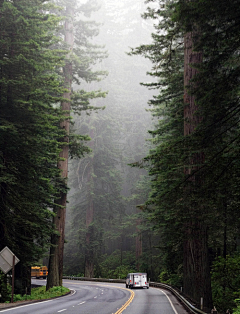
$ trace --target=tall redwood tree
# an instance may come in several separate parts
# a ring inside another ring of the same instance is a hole
[[[61,124],[61,128],[65,130],[65,136],[62,140],[62,151],[60,152],[58,166],[61,171],[61,177],[59,197],[55,202],[55,206],[54,210],[55,216],[53,220],[53,223],[55,227],[55,232],[52,236],[49,263],[49,274],[47,282],[47,289],[48,289],[54,286],[62,286],[63,264],[64,236],[65,236],[65,218],[66,214],[67,192],[68,165],[69,145],[69,126],[71,94],[72,78],[73,75],[72,70],[72,64],[70,60],[74,42],[73,27],[73,8],[69,6],[66,9],[66,14],[67,18],[65,21],[64,32],[65,30],[64,40],[67,45],[69,50],[63,70],[64,78],[64,83],[66,91],[63,95],[64,100],[61,104],[61,108],[65,119],[62,120]]]
[[[203,297],[204,307],[211,309],[212,307],[210,271],[208,255],[207,234],[207,227],[204,221],[204,209],[202,205],[198,203],[189,201],[187,211],[187,220],[185,226],[185,234],[183,246],[184,253],[183,272],[183,277],[184,293],[188,295],[198,302]],[[197,32],[190,32],[185,35],[184,42],[184,128],[184,136],[191,136],[195,131],[197,127],[201,122],[201,118],[193,91],[197,85],[197,81],[193,81],[198,73],[197,66],[202,62],[203,52],[194,51],[194,41],[198,36]],[[185,192],[187,198],[191,198],[194,191],[200,189],[203,183],[204,177],[199,172],[199,168],[204,162],[204,153],[200,151],[192,154],[188,161],[189,164],[185,167],[185,174],[188,179],[187,186]]]

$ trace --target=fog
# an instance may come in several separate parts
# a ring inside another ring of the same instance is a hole
[[[80,159],[70,160],[68,204],[67,208],[66,239],[64,258],[64,274],[91,277],[124,278],[129,271],[147,271],[153,279],[154,273],[150,258],[153,253],[154,236],[144,221],[144,217],[136,206],[144,203],[147,198],[149,180],[144,169],[140,169],[129,165],[138,162],[148,154],[150,142],[146,140],[151,137],[147,131],[153,128],[151,114],[148,110],[148,101],[154,93],[139,83],[151,80],[145,73],[151,70],[151,65],[149,61],[139,56],[131,56],[127,54],[132,48],[151,42],[152,22],[144,20],[141,15],[146,8],[142,0],[101,0],[99,10],[93,13],[90,19],[98,23],[99,34],[90,41],[94,44],[104,46],[103,50],[107,51],[108,57],[95,64],[94,69],[108,72],[107,77],[100,81],[89,84],[82,82],[82,87],[87,90],[100,90],[108,92],[106,97],[92,100],[91,105],[106,108],[102,110],[92,111],[90,115],[83,111],[80,116],[75,116],[74,131],[78,134],[88,134],[92,139],[87,144],[93,152]]]

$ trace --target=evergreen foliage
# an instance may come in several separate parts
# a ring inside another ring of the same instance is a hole
[[[153,65],[150,75],[158,78],[156,83],[143,84],[151,88],[159,89],[159,95],[153,98],[150,102],[153,107],[152,114],[159,119],[154,130],[150,131],[153,137],[152,141],[155,146],[138,166],[147,168],[152,179],[151,192],[144,208],[155,225],[161,232],[161,242],[163,239],[166,260],[173,254],[172,265],[176,260],[181,267],[179,259],[182,255],[183,236],[190,221],[195,222],[201,221],[208,228],[209,234],[208,245],[212,260],[219,253],[224,257],[228,254],[233,253],[236,248],[236,239],[239,228],[239,215],[236,209],[239,204],[238,190],[239,170],[238,154],[239,144],[239,27],[238,19],[239,15],[239,2],[214,1],[145,1],[152,7],[144,14],[144,18],[151,18],[156,21],[155,32],[152,36],[153,41],[152,45],[143,45],[133,49],[132,54],[139,54],[151,60]],[[194,95],[197,109],[194,115],[200,121],[192,134],[183,137],[184,115],[184,88],[183,79],[184,54],[183,40],[186,33],[193,33],[193,43],[195,52],[203,51],[203,63],[190,65],[198,69],[198,73],[187,88],[189,94]],[[205,157],[203,163],[193,163],[195,156],[201,154]],[[188,176],[184,169],[191,169]],[[177,273],[177,264],[172,272]]]
[[[23,283],[20,287],[20,294],[30,283],[30,277],[26,269],[40,258],[46,250],[52,230],[51,225],[52,209],[55,192],[59,189],[58,183],[59,173],[57,167],[58,156],[60,149],[58,139],[64,135],[59,126],[62,115],[58,107],[53,105],[59,102],[63,93],[62,80],[57,73],[57,69],[62,66],[65,53],[63,50],[52,49],[60,40],[53,35],[58,26],[59,20],[56,16],[45,12],[49,12],[50,7],[47,1],[33,0],[30,6],[29,1],[21,0],[17,1],[2,1],[0,7],[0,68],[0,104],[1,108],[0,123],[0,145],[1,149],[0,156],[1,197],[0,202],[0,249],[7,245],[20,259],[19,274],[23,279]]]
[[[64,10],[61,15],[64,21],[64,25],[62,29],[64,36],[64,42],[68,52],[63,69],[64,85],[66,91],[63,96],[66,99],[61,102],[61,111],[66,115],[60,126],[66,131],[66,135],[62,140],[62,150],[59,155],[61,160],[58,164],[59,169],[61,170],[62,180],[65,190],[57,195],[55,202],[53,224],[56,230],[51,239],[52,246],[51,246],[49,262],[49,273],[47,283],[47,289],[57,285],[62,285],[63,265],[63,256],[65,237],[65,223],[67,196],[68,162],[69,156],[69,123],[71,104],[75,112],[81,113],[82,110],[91,110],[94,108],[90,106],[90,99],[104,97],[106,94],[100,91],[94,92],[88,92],[81,89],[74,93],[73,91],[72,84],[74,81],[79,86],[83,81],[90,82],[100,80],[101,75],[107,74],[102,71],[93,71],[91,65],[101,61],[105,54],[98,46],[92,45],[89,39],[98,34],[95,22],[84,21],[83,15],[90,16],[91,12],[96,9],[96,3],[88,1],[84,5],[76,1],[54,1],[58,4],[63,6]],[[89,139],[88,135],[82,136],[83,135],[76,136],[75,134],[74,139],[78,139],[72,143],[70,152],[76,152],[78,157],[84,152],[89,152],[89,148],[82,146],[80,141]]]
[[[111,69],[110,77],[103,86],[111,91],[106,101],[99,100],[107,95],[97,87],[97,82],[107,75],[100,64],[107,55],[102,46],[94,44],[92,40],[98,35],[98,25],[89,19],[92,13],[99,9],[97,1],[57,0],[0,0],[0,230],[0,250],[7,245],[21,260],[16,269],[16,287],[21,294],[30,289],[29,267],[43,256],[50,244],[50,236],[57,233],[52,224],[54,203],[60,192],[67,193],[67,186],[57,166],[62,146],[69,146],[71,157],[80,157],[71,161],[70,219],[68,229],[64,271],[69,274],[84,273],[88,276],[124,277],[128,271],[145,270],[152,278],[181,287],[185,276],[193,273],[184,266],[182,257],[189,258],[202,252],[199,248],[192,255],[184,250],[184,242],[188,234],[190,239],[201,232],[196,227],[207,229],[209,258],[212,268],[213,301],[219,312],[234,308],[233,299],[239,295],[237,274],[239,261],[235,253],[238,248],[239,216],[239,124],[240,113],[239,92],[240,64],[239,60],[240,0],[210,0],[195,1],[175,0],[145,0],[149,7],[143,16],[146,24],[142,25],[140,19],[130,20],[127,13],[139,10],[143,6],[141,2],[128,1],[128,10],[119,10],[119,3],[105,0],[103,4],[109,23],[104,29],[113,43],[109,46],[112,59],[103,63]],[[155,125],[149,132],[151,148],[145,158],[142,138],[149,121],[139,107],[144,105],[142,88],[133,92],[131,88],[142,65],[135,55],[140,55],[151,61],[153,67],[148,73],[154,82],[141,84],[158,92],[148,101]],[[198,74],[184,87],[184,39],[187,34],[191,34],[194,52],[203,54],[202,62],[190,65]],[[71,93],[71,107],[76,117],[80,116],[75,125],[76,134],[67,134],[60,124],[69,118],[70,111],[61,110],[60,105],[66,92]],[[155,21],[155,30],[152,36],[152,43],[139,45],[136,39],[140,33],[145,38],[148,19]],[[72,47],[63,43],[64,31],[63,24],[71,18],[73,22],[74,43]],[[194,98],[196,110],[189,119],[184,119],[186,107],[186,94]],[[1,301],[8,298],[7,277],[0,273],[0,287]],[[121,47],[140,45],[130,52],[136,57],[130,66],[127,60],[128,56],[120,54]],[[184,125],[191,125],[191,119],[196,121],[190,134],[184,137]],[[66,86],[66,66],[71,66],[70,86]],[[89,113],[108,104],[109,109],[96,115]],[[198,304],[201,295],[188,293]],[[68,16],[69,8],[74,8],[74,16]],[[133,169],[127,168],[131,162]],[[119,68],[112,67],[115,62]],[[207,306],[211,306],[210,297]]]
[[[88,146],[93,150],[92,154],[81,160],[72,162],[70,173],[70,183],[71,187],[68,222],[66,227],[67,231],[67,241],[65,253],[64,270],[67,274],[80,273],[88,275],[85,268],[86,260],[94,251],[94,267],[94,276],[108,277],[117,276],[125,270],[127,275],[128,270],[136,270],[136,238],[139,234],[136,229],[139,218],[136,214],[136,205],[145,200],[147,195],[144,190],[132,189],[132,185],[136,183],[143,171],[136,169],[131,169],[128,163],[136,161],[143,157],[146,150],[144,139],[150,120],[150,115],[145,110],[147,98],[150,93],[139,86],[138,78],[148,69],[142,63],[139,57],[133,60],[127,56],[125,52],[133,41],[139,42],[138,33],[142,34],[142,39],[146,40],[149,30],[144,29],[139,15],[132,20],[131,16],[132,12],[140,10],[142,5],[141,1],[126,2],[126,10],[121,10],[123,3],[104,1],[100,14],[103,24],[98,41],[106,41],[109,57],[103,61],[104,68],[110,69],[109,76],[101,82],[102,88],[110,90],[105,100],[97,100],[96,104],[106,106],[105,112],[99,112],[96,117],[93,113],[90,118],[84,115],[76,119],[77,133],[88,133],[92,139]],[[86,212],[93,209],[93,219],[90,225],[86,227]],[[148,269],[148,264],[146,260],[150,261],[148,255],[144,253],[144,261],[141,257],[142,271]],[[91,244],[87,251],[86,237],[88,230],[92,231]],[[149,246],[147,242],[144,251]],[[131,193],[136,193],[133,198]],[[126,254],[130,259],[125,259]],[[143,195],[137,196],[137,192]],[[119,271],[117,275],[116,266]],[[108,34],[107,41],[105,35]]]
[[[225,312],[229,309],[233,309],[235,306],[235,299],[239,298],[239,271],[240,259],[239,255],[231,256],[228,255],[227,258],[219,257],[214,261],[212,269],[212,283],[213,297],[216,309],[221,309],[221,312]]]
[[[71,192],[70,222],[71,226],[67,237],[70,242],[66,247],[65,258],[65,272],[84,272],[85,262],[89,253],[92,257],[93,264],[98,268],[100,254],[105,250],[104,240],[109,237],[120,238],[117,231],[119,219],[124,209],[123,201],[121,195],[121,177],[118,169],[116,169],[118,164],[118,153],[114,148],[113,143],[115,132],[109,132],[110,129],[114,129],[113,121],[104,111],[94,116],[85,115],[75,123],[75,127],[78,127],[77,133],[90,133],[91,139],[89,146],[93,152],[81,160],[73,161],[71,167],[72,174],[70,183],[72,187]],[[89,244],[86,239],[88,232],[90,237]]]
[[[107,71],[102,70],[100,65],[103,59],[108,57],[103,45],[94,44],[93,40],[99,33],[99,26],[101,26],[90,18],[92,14],[99,9],[99,5],[95,0],[82,3],[75,0],[71,1],[67,0],[51,0],[61,9],[53,11],[60,16],[63,21],[69,19],[67,8],[74,8],[73,24],[73,30],[74,42],[73,47],[69,47],[65,42],[65,48],[72,50],[69,57],[72,67],[72,80],[73,84],[71,92],[71,109],[76,113],[81,114],[81,111],[86,110],[89,112],[98,108],[91,105],[90,101],[95,98],[106,97],[106,92],[90,90],[85,83],[97,82],[106,77]],[[59,29],[58,36],[63,38],[64,34],[64,27]]]
[[[158,19],[158,24],[155,25],[156,33],[152,34],[153,39],[153,43],[148,45],[143,45],[133,50],[131,54],[140,54],[149,59],[153,64],[152,70],[149,74],[157,77],[157,81],[152,83],[142,84],[150,88],[159,89],[159,94],[149,101],[152,114],[155,118],[155,129],[151,131],[153,148],[150,151],[149,155],[143,159],[142,163],[136,163],[141,167],[149,168],[149,175],[153,178],[151,184],[151,190],[147,203],[147,207],[142,207],[144,211],[147,210],[150,218],[161,232],[161,249],[165,251],[162,257],[166,259],[165,266],[167,271],[171,269],[173,272],[173,266],[182,254],[181,244],[182,242],[182,231],[180,227],[183,222],[183,218],[180,214],[181,209],[179,199],[182,188],[179,184],[183,178],[183,167],[181,164],[181,159],[183,155],[183,73],[183,42],[179,34],[179,29],[174,24],[170,17],[172,9],[165,10],[164,8],[157,9],[149,8],[144,17]],[[178,207],[178,211],[174,211],[176,202],[179,202]],[[175,192],[178,187],[179,194]]]

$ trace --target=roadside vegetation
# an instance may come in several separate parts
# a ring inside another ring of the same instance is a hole
[[[32,288],[31,291],[31,295],[23,295],[23,296],[19,294],[14,295],[13,300],[13,302],[23,301],[30,300],[38,300],[49,299],[65,295],[69,293],[71,291],[67,288],[62,286],[53,287],[46,291],[46,287],[44,286],[40,286],[42,287]],[[11,299],[11,295],[9,292],[9,300]],[[10,301],[6,301],[5,303],[10,303]]]
[[[240,304],[239,306],[240,302],[240,299],[237,299],[235,300],[238,305],[236,306],[238,307],[233,310],[233,314],[239,314],[240,312]]]

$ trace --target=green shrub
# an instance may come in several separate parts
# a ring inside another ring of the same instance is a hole
[[[166,283],[168,281],[169,277],[169,276],[168,272],[164,270],[165,271],[162,271],[158,277],[160,282],[162,283]]]
[[[15,302],[23,300],[23,296],[19,295],[21,294],[17,294],[13,296],[13,302]],[[25,299],[24,298],[24,300],[25,300]]]
[[[121,258],[121,254],[120,250],[116,250],[110,255],[109,256],[105,255],[103,259],[102,263],[99,264],[99,268],[100,268],[99,272],[102,278],[109,278],[118,279],[118,278],[122,279],[126,278],[127,274],[131,272],[136,272],[136,269],[132,266],[134,263],[134,258],[135,258],[131,252],[122,252],[122,265],[119,266],[119,261]]]
[[[234,300],[239,297],[240,293],[239,289],[240,285],[240,256],[236,256],[232,257],[228,255],[226,259],[222,257],[218,257],[216,261],[212,264],[212,275],[211,279],[213,298],[213,303],[216,308],[218,312],[225,312],[228,310],[232,311],[236,304]]]
[[[22,296],[18,294],[16,295],[14,295],[13,300],[14,302],[26,300],[35,300],[48,299],[56,297],[67,294],[70,290],[67,288],[61,286],[55,287],[52,288],[47,291],[45,286],[40,286],[42,287],[32,288],[31,295],[24,295]],[[9,301],[4,302],[7,303],[9,303]]]
[[[173,274],[175,273],[169,274],[166,270],[162,271],[158,277],[160,282],[163,283],[168,284],[172,286],[180,288],[182,285],[182,275],[178,274]]]
[[[129,272],[134,272],[129,268],[130,267],[126,265],[122,265],[120,266],[119,266],[115,269],[113,273],[114,277],[114,278],[125,279],[126,277]]]
[[[233,314],[240,314],[240,306],[239,306],[233,310]]]
[[[7,278],[7,274],[6,276],[0,269],[0,302],[2,303],[6,302],[10,302],[11,298],[11,286],[6,282],[8,282]]]

